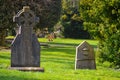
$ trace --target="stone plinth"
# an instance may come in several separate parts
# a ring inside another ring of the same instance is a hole
[[[44,69],[39,67],[13,67],[9,68],[9,69],[22,71],[39,71],[37,72],[41,71],[39,72],[44,72]]]

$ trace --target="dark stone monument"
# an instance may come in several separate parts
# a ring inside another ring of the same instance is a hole
[[[96,65],[95,60],[94,50],[92,46],[90,45],[88,44],[90,43],[88,43],[86,41],[82,42],[77,48],[76,46],[76,56],[75,60],[76,58],[75,63],[75,70],[78,69],[96,69]]]
[[[13,21],[16,22],[19,28],[19,31],[18,31],[16,36],[12,43],[11,48],[11,69],[14,69],[26,71],[45,71],[41,68],[39,68],[40,66],[40,43],[38,41],[36,36],[33,32],[33,28],[35,25],[35,23],[39,21],[39,17],[38,19],[34,14],[33,11],[30,10],[29,6],[24,6],[23,9],[18,12],[16,16],[13,17]]]

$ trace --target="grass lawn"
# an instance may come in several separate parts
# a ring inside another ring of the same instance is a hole
[[[51,46],[47,47],[42,46],[41,49],[41,68],[42,66],[45,70],[45,72],[25,72],[14,70],[9,70],[8,68],[10,65],[10,52],[9,48],[8,50],[4,49],[6,50],[1,49],[0,52],[0,80],[120,80],[120,72],[119,70],[115,70],[107,67],[107,64],[102,64],[97,62],[99,61],[96,61],[97,65],[97,69],[95,70],[78,70],[74,70],[75,58],[75,47],[80,44],[83,40],[71,39],[56,39],[52,42],[48,42],[47,39],[43,38],[40,38],[39,41],[43,43],[47,43]],[[95,40],[85,40],[88,41],[95,49],[98,42]],[[97,57],[96,57],[97,59],[99,58]]]

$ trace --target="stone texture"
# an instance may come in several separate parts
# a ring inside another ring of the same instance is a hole
[[[20,69],[23,67],[40,67],[40,43],[38,41],[36,36],[33,32],[33,26],[34,28],[36,21],[37,23],[39,19],[37,18],[36,17],[34,13],[32,13],[34,12],[30,10],[29,6],[24,6],[26,7],[22,7],[24,8],[18,12],[16,16],[13,17],[13,21],[16,22],[19,28],[19,31],[16,36],[12,43],[11,48],[11,69],[13,66],[13,69],[18,69],[14,67],[20,67]],[[34,71],[34,68],[33,69]]]
[[[91,45],[88,45],[90,44],[85,41],[84,41],[77,47],[76,48],[76,52],[75,65],[75,69],[96,69],[96,65],[95,60],[94,50]]]

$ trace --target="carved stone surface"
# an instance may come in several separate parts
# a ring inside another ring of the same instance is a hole
[[[11,67],[40,67],[40,43],[38,41],[36,36],[33,32],[33,27],[34,27],[36,22],[39,22],[37,21],[38,19],[33,12],[33,10],[32,12],[28,6],[24,6],[26,7],[22,7],[24,8],[18,12],[16,16],[14,16],[13,21],[16,22],[19,28],[19,31],[16,36],[12,43],[11,48]]]
[[[76,48],[76,52],[75,65],[75,69],[96,69],[96,65],[95,60],[94,50],[91,45],[90,45],[85,41],[83,42],[77,47]]]

